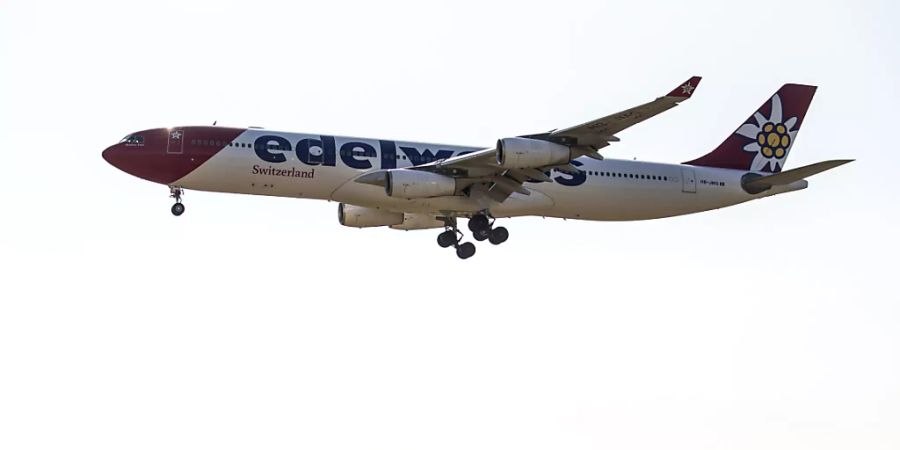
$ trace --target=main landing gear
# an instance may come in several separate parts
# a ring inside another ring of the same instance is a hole
[[[185,211],[185,207],[182,203],[181,197],[183,193],[183,191],[180,187],[170,186],[170,198],[174,198],[176,203],[171,207],[171,211],[173,215],[178,216],[182,215]]]
[[[484,214],[478,214],[469,219],[468,226],[472,232],[475,239],[482,242],[486,239],[494,245],[498,245],[506,241],[509,236],[508,230],[504,227],[492,227],[495,221],[490,219]]]
[[[457,256],[461,259],[467,259],[474,255],[476,251],[475,245],[469,242],[462,243],[463,233],[459,231],[454,220],[448,219],[445,226],[445,231],[439,234],[437,238],[438,245],[443,248],[447,248],[451,246],[455,247]]]
[[[489,240],[493,245],[498,245],[504,242],[508,239],[509,234],[507,229],[503,227],[494,228],[492,220],[485,214],[479,213],[469,219],[468,227],[477,241]],[[445,248],[452,246],[456,248],[457,256],[462,259],[467,259],[475,254],[476,249],[473,243],[468,242],[462,243],[463,233],[457,228],[455,219],[447,219],[445,223],[445,231],[439,234],[437,238],[437,242],[440,247]]]

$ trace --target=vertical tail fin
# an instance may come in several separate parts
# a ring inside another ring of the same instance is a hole
[[[732,134],[713,151],[697,159],[684,163],[691,165],[768,172],[772,173],[781,171],[798,133],[816,90],[815,86],[792,84],[785,84]]]

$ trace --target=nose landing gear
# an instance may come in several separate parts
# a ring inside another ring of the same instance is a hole
[[[185,207],[182,203],[181,199],[183,192],[182,188],[174,186],[170,186],[170,198],[174,198],[176,203],[171,207],[171,211],[173,215],[178,216],[182,215],[185,211]]]

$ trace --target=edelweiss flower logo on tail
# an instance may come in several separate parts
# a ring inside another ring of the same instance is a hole
[[[766,98],[765,102],[746,119],[739,124],[736,131],[727,135],[726,139],[709,153],[685,163],[691,165],[722,168],[737,170],[776,173],[783,170],[791,149],[794,144],[816,90],[816,86],[795,84],[785,84],[773,95]]]
[[[749,170],[758,171],[768,170],[772,172],[779,172],[794,140],[799,130],[794,128],[799,120],[796,116],[783,121],[783,112],[781,98],[776,93],[771,100],[771,108],[770,117],[766,118],[762,113],[756,112],[753,117],[756,123],[744,123],[735,133],[754,140],[742,148],[745,152],[756,153]]]

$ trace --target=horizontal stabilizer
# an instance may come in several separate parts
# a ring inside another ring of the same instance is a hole
[[[752,193],[760,192],[774,186],[791,184],[792,183],[851,162],[855,160],[831,160],[817,163],[786,171],[781,172],[771,175],[754,177],[746,179],[742,184],[745,190]]]

